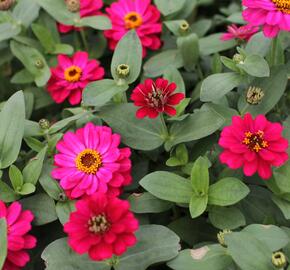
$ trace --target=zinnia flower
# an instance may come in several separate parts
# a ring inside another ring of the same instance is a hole
[[[227,33],[224,33],[221,37],[221,39],[225,41],[235,39],[248,41],[253,35],[259,31],[259,27],[255,27],[250,25],[246,25],[238,27],[237,25],[233,24],[227,27]]]
[[[173,93],[177,87],[175,83],[169,83],[166,79],[158,78],[155,82],[151,79],[146,79],[144,84],[139,84],[133,91],[131,98],[136,106],[142,107],[137,111],[136,116],[138,118],[143,118],[147,116],[150,118],[156,118],[159,114],[164,112],[169,115],[172,116],[176,115],[176,110],[173,106],[178,104],[184,99],[185,95],[182,93]]]
[[[102,0],[78,0],[74,0],[74,2],[78,2],[79,1],[79,8],[78,12],[80,13],[80,17],[82,18],[92,16],[99,15],[103,14],[100,11],[100,10],[103,6],[103,4]],[[67,33],[73,30],[75,30],[79,31],[81,29],[70,25],[66,25],[59,23],[58,25],[58,29],[60,33]],[[67,6],[69,6],[69,0],[67,0]]]
[[[288,155],[286,151],[288,147],[288,141],[282,137],[282,132],[283,128],[281,124],[268,121],[264,115],[259,115],[254,120],[248,112],[244,117],[244,119],[239,116],[234,116],[232,119],[232,125],[224,128],[219,139],[219,144],[224,150],[220,156],[220,161],[225,164],[226,164],[232,169],[236,169],[243,167],[244,174],[247,176],[252,176],[256,171],[262,179],[269,179],[272,175],[271,166],[282,166],[288,159]]]
[[[99,80],[104,77],[104,69],[97,60],[88,60],[88,52],[76,52],[72,58],[64,55],[58,55],[58,66],[54,68],[51,68],[51,77],[48,83],[47,88],[50,94],[56,103],[62,103],[67,97],[71,105],[76,105],[80,103],[82,95],[83,90],[89,82]]]
[[[134,233],[138,228],[138,221],[129,210],[130,206],[127,201],[123,201],[115,197],[108,197],[101,193],[89,196],[84,199],[80,200],[76,203],[76,211],[70,214],[69,221],[64,226],[64,230],[68,235],[68,242],[72,249],[79,254],[88,253],[91,259],[98,261],[111,258],[113,254],[119,256],[126,252],[127,248],[132,246],[137,242]]]
[[[109,39],[109,45],[110,49],[114,50],[119,40],[124,36],[126,32],[134,28],[140,39],[143,46],[143,56],[147,55],[146,54],[146,49],[156,50],[160,48],[161,44],[161,41],[159,36],[162,31],[162,25],[160,21],[160,13],[156,7],[151,4],[151,0],[118,0],[120,1],[111,4],[110,8],[107,8],[106,10],[112,22],[112,29],[104,31],[104,35]]]
[[[281,30],[290,31],[290,0],[243,0],[242,2],[245,7],[247,7],[243,12],[243,18],[247,21],[252,25],[257,26],[262,26],[263,28],[264,35],[271,38],[276,37]]]
[[[84,128],[80,128],[74,133],[69,131],[63,136],[63,140],[59,141],[56,147],[59,152],[54,158],[56,168],[52,171],[52,175],[55,179],[59,179],[62,187],[71,198],[78,198],[86,194],[91,195],[97,192],[109,193],[113,195],[119,195],[121,186],[128,185],[131,181],[131,163],[130,158],[131,152],[129,148],[119,148],[121,137],[117,134],[112,134],[111,127],[95,126],[89,122]]]
[[[7,228],[7,246],[8,248],[6,260],[2,270],[19,270],[23,267],[28,263],[30,259],[29,255],[26,250],[34,248],[36,245],[36,238],[28,234],[27,234],[31,229],[31,222],[34,217],[32,213],[28,210],[22,211],[22,205],[18,202],[13,202],[8,208],[0,199],[0,218],[4,218],[6,220]],[[6,232],[0,232],[1,234]]]

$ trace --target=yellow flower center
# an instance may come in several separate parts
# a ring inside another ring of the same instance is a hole
[[[133,29],[137,28],[141,25],[142,25],[143,20],[140,14],[136,12],[128,12],[130,13],[126,14],[124,18],[125,24],[126,29]]]
[[[110,228],[110,224],[107,219],[105,214],[99,214],[99,215],[91,217],[88,222],[88,225],[89,231],[95,234],[101,234],[105,232]]]
[[[88,149],[86,149],[79,153],[75,161],[75,162],[77,169],[88,174],[96,174],[96,173],[101,166],[102,164],[102,159],[100,153],[94,150]]]
[[[76,82],[80,80],[82,73],[82,69],[80,67],[73,65],[73,66],[66,68],[64,72],[64,76],[66,81],[71,82]]]
[[[284,12],[282,13],[290,14],[290,0],[272,0],[272,1],[276,6],[279,11]]]
[[[249,132],[245,132],[245,137],[242,143],[246,145],[247,145],[250,150],[258,153],[261,150],[268,147],[269,145],[267,141],[265,140],[264,139],[264,132],[259,130],[258,132],[254,133],[247,131]]]

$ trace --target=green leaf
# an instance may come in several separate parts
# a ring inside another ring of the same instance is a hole
[[[23,170],[23,174],[24,182],[26,183],[30,183],[34,185],[36,185],[41,173],[43,164],[46,154],[47,150],[47,146],[46,146],[32,159],[30,160]]]
[[[5,104],[0,114],[0,168],[6,168],[12,164],[17,158],[20,150],[22,139],[24,132],[25,107],[24,102],[24,97],[22,91],[20,91],[13,94]]]
[[[283,95],[283,94],[286,89],[288,79],[287,74],[285,67],[281,66],[278,66],[271,69],[271,74],[269,78],[258,78],[254,80],[251,84],[251,86],[258,87],[262,89],[264,93],[264,96],[260,103],[256,105],[251,105],[247,103],[245,98],[246,94],[241,96],[238,105],[239,110],[243,115],[246,111],[250,113],[254,116],[261,114],[266,114],[276,105]],[[272,90],[275,89],[275,91]]]
[[[99,30],[107,30],[112,28],[112,25],[110,19],[106,16],[98,15],[96,16],[87,16],[82,18],[78,21],[76,22],[75,26],[80,27],[88,26],[94,29]]]
[[[21,27],[19,25],[10,23],[11,22],[0,23],[0,42],[7,40],[16,36],[21,32]]]
[[[242,182],[239,179],[231,177],[229,177],[220,180],[216,183],[210,186],[209,189],[209,204],[221,206],[227,206],[232,205],[238,202],[244,198],[249,194],[249,188]]]
[[[208,193],[209,185],[209,175],[208,166],[209,164],[207,159],[202,157],[199,157],[194,163],[191,173],[191,181],[194,192],[195,190],[196,195],[204,195]]]
[[[284,165],[274,170],[273,174],[274,178],[272,179],[275,183],[279,190],[279,193],[283,194],[286,193],[290,193],[290,180],[289,182],[290,176],[290,163],[288,162]]]
[[[40,152],[44,147],[44,144],[40,141],[32,137],[26,137],[28,138],[24,138],[25,143],[34,151],[36,152]]]
[[[243,70],[248,74],[255,77],[269,77],[270,75],[270,69],[267,61],[262,57],[258,55],[251,55],[247,56],[244,62],[236,65]]]
[[[227,249],[230,256],[231,255],[237,265],[243,270],[272,270],[276,269],[271,262],[272,252],[264,243],[257,239],[251,234],[246,232],[241,232],[237,233],[233,233],[225,235],[225,240],[227,245]]]
[[[204,195],[193,194],[190,200],[189,211],[190,209],[190,214],[192,218],[195,218],[201,215],[206,209],[208,201],[208,197],[206,194]]]
[[[219,129],[224,123],[224,119],[213,111],[198,111],[189,116],[183,120],[175,123],[171,126],[170,131],[170,139],[169,143],[173,146],[183,142],[187,142],[200,139],[206,137],[210,135]]]
[[[141,213],[139,214],[148,213],[160,213],[168,210],[172,207],[172,203],[168,202],[169,201],[164,201],[157,198],[151,194],[147,192],[143,193],[134,193],[128,197],[128,201],[129,201],[131,206],[131,210],[135,213]]]
[[[164,74],[164,78],[168,80],[169,82],[173,82],[176,83],[177,87],[178,88],[174,91],[177,93],[184,93],[185,95],[185,86],[184,81],[180,73],[177,69],[173,67],[169,67],[169,68],[165,70]]]
[[[169,267],[175,270],[224,270],[228,268],[232,263],[232,259],[227,253],[226,249],[219,245],[209,245],[205,246],[195,249],[186,249],[180,252],[178,256],[171,261],[167,263]]]
[[[53,52],[55,49],[55,42],[53,38],[52,34],[49,30],[49,29],[42,25],[38,24],[32,24],[31,27],[34,34],[38,39],[43,47],[47,52]]]
[[[211,75],[208,77],[202,82],[201,89],[200,97],[202,101],[206,102],[207,101],[215,101],[220,99],[221,98],[236,87],[246,82],[245,77],[245,76],[235,73],[232,72],[228,73],[220,73]]]
[[[272,225],[268,225],[252,224],[243,229],[243,232],[247,232],[260,241],[264,243],[268,248],[270,250],[273,252],[281,249],[286,246],[289,242],[289,238],[287,234],[281,229],[279,227]]]
[[[34,82],[34,77],[30,72],[25,69],[23,69],[15,73],[11,79],[11,83],[18,84],[23,84],[30,83]]]
[[[33,224],[37,226],[38,226],[50,223],[58,219],[57,218],[57,217],[55,209],[55,204],[53,199],[52,199],[47,195],[43,193],[38,193],[40,194],[37,194],[21,200],[20,202],[25,210],[29,210],[33,212],[35,219],[34,217]]]
[[[178,236],[173,232],[167,228],[163,226],[157,225],[145,225],[140,227],[136,234],[137,240],[137,244],[129,249],[127,252],[120,257],[119,265],[114,266],[114,270],[145,270],[151,265],[162,262],[167,261],[176,257],[180,248],[179,242],[180,240]]]
[[[75,201],[73,201],[67,200],[69,201],[62,202],[58,202],[56,205],[56,211],[58,218],[62,224],[65,224],[69,219],[70,213],[74,211],[75,209]]]
[[[14,191],[14,190],[9,187],[5,182],[1,181],[0,182],[0,200],[1,200],[7,203],[12,202],[18,199],[19,199],[19,197]]]
[[[131,30],[125,35],[123,37],[118,43],[113,56],[111,66],[111,72],[113,77],[115,81],[119,81],[120,77],[117,73],[117,67],[122,64],[129,65],[129,73],[127,77],[123,78],[126,82],[126,83],[130,84],[134,82],[139,76],[141,70],[142,60],[142,47],[141,42],[135,30]]]
[[[24,184],[21,189],[21,190],[16,193],[23,195],[28,195],[34,193],[36,189],[35,185],[34,185],[30,183],[24,183]]]
[[[160,172],[154,172],[146,176],[139,182],[142,187],[158,198],[169,201],[179,203],[189,203],[191,198],[193,194],[193,191],[189,181],[182,177],[172,173],[159,171]]]
[[[12,185],[15,191],[20,190],[23,184],[23,177],[21,172],[15,165],[11,165],[9,169],[9,177]]]
[[[252,54],[259,55],[263,57],[266,56],[270,48],[272,40],[266,37],[265,36],[262,32],[260,32],[250,37],[252,38],[248,41],[245,49],[248,54]]]
[[[180,51],[182,56],[185,69],[189,71],[193,71],[197,62],[199,58],[199,43],[198,36],[194,33],[191,34],[186,36],[182,36],[177,38],[177,44],[178,48]]]
[[[40,6],[33,0],[20,0],[14,8],[12,14],[12,15],[17,22],[23,25],[24,25],[27,29],[30,25],[39,15]]]
[[[128,104],[124,104],[108,106],[101,111],[100,116],[115,132],[121,134],[123,143],[135,149],[144,150],[152,150],[157,148],[164,143],[163,127],[160,118],[152,119],[146,118],[141,120],[136,118],[135,114],[136,112],[136,108],[133,104],[129,103]]]
[[[82,96],[82,101],[84,106],[102,106],[106,104],[108,102],[117,94],[125,92],[128,88],[128,85],[117,85],[115,81],[113,80],[107,79],[103,79],[105,80],[101,80],[93,82],[88,84],[84,90]]]
[[[219,229],[223,230],[224,229],[230,229],[230,230],[238,228],[246,225],[246,221],[244,216],[243,214],[238,208],[234,207],[227,207],[211,206],[209,212],[209,219],[213,226],[214,226]]]
[[[179,51],[180,50],[166,50],[155,55],[148,60],[147,61],[144,65],[143,70],[144,68],[144,76],[149,77],[157,77],[163,75],[168,68],[170,67],[177,68],[175,69],[181,68],[184,64],[183,65],[183,60]]]
[[[6,219],[4,218],[0,218],[0,248],[1,246],[0,253],[0,268],[1,270],[3,266],[7,255],[7,228]]]
[[[34,75],[34,79],[37,86],[40,87],[45,85],[49,79],[51,74],[50,75],[50,70],[43,55],[36,49],[32,47],[27,46],[21,43],[15,41],[11,41],[10,45],[12,53],[13,53],[15,57],[19,59],[24,66],[29,72],[30,73]],[[36,63],[38,63],[39,61],[42,65],[42,67],[37,67]]]
[[[177,12],[181,10],[183,7],[186,1],[184,0],[178,0],[180,1],[172,0],[155,0],[155,3],[157,7],[164,16],[166,16]]]
[[[288,220],[290,219],[290,202],[274,194],[272,196],[273,203],[274,202],[282,212],[285,218]]]
[[[83,255],[81,256],[70,249],[67,242],[67,238],[61,238],[51,243],[46,247],[40,257],[44,260],[46,266],[45,270],[53,270],[57,269],[66,270],[77,270],[81,269],[92,270],[109,270],[112,268],[105,262],[95,262],[89,259],[87,255]]]

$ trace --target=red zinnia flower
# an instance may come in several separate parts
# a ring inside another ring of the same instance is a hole
[[[259,31],[259,27],[252,26],[250,25],[246,25],[238,27],[237,25],[233,24],[227,27],[227,33],[224,33],[221,37],[221,39],[225,41],[227,40],[236,39],[248,41],[253,35]]]
[[[232,125],[224,128],[219,141],[219,145],[225,149],[220,156],[220,161],[228,165],[232,169],[236,169],[243,167],[244,174],[247,176],[252,176],[256,171],[262,179],[269,179],[272,175],[271,166],[282,166],[288,159],[288,155],[286,151],[288,147],[288,141],[282,137],[282,132],[283,128],[281,124],[268,121],[264,115],[259,115],[254,120],[248,112],[244,117],[244,119],[239,116],[234,116],[232,120]]]
[[[133,91],[131,98],[135,105],[142,107],[137,111],[136,116],[139,118],[143,118],[147,116],[150,118],[156,118],[159,114],[164,112],[169,115],[172,116],[176,115],[176,110],[173,106],[178,104],[184,99],[185,95],[182,93],[173,93],[177,87],[175,83],[170,83],[170,85],[166,79],[158,78],[155,82],[151,79],[146,79],[144,84],[139,84]]]
[[[69,240],[69,244],[73,250],[79,254],[88,253],[92,260],[102,260],[111,258],[113,254],[119,256],[125,252],[126,252],[127,248],[132,246],[137,242],[134,233],[138,228],[138,221],[130,211],[130,206],[127,201],[123,201],[115,197],[108,197],[101,193],[98,193],[80,200],[76,203],[76,211],[70,214],[70,219],[64,226],[64,231],[68,234]]]
[[[47,85],[47,89],[52,97],[56,103],[61,103],[68,98],[71,105],[76,105],[80,103],[83,89],[86,87],[89,82],[99,80],[104,77],[104,69],[97,60],[88,60],[88,52],[83,52],[79,51],[81,52],[76,52],[72,58],[65,55],[58,55],[58,64],[55,68],[51,68],[51,77]]]
[[[14,202],[8,207],[0,200],[0,218],[5,218],[7,225],[7,230],[8,246],[7,257],[2,270],[18,270],[25,266],[30,260],[29,255],[26,250],[34,248],[36,245],[36,238],[28,234],[27,234],[31,229],[31,222],[34,218],[32,213],[29,211],[22,211],[22,205],[18,202]],[[1,234],[6,232],[0,232]]]

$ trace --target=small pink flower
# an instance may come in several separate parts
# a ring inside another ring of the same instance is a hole
[[[155,6],[151,4],[151,0],[120,0],[111,4],[110,8],[105,9],[111,19],[113,27],[109,30],[104,31],[105,36],[109,39],[109,45],[110,49],[114,50],[119,40],[124,36],[126,32],[132,29],[135,29],[140,39],[143,46],[143,56],[146,56],[146,49],[156,50],[161,47],[160,33],[162,32],[162,25],[160,21],[160,12]]]
[[[221,37],[221,38],[223,41],[235,39],[248,41],[253,35],[259,31],[259,27],[255,27],[250,25],[246,25],[238,27],[237,25],[233,24],[227,27],[227,33],[224,33]]]
[[[123,201],[115,197],[108,197],[101,193],[99,193],[78,201],[76,204],[76,211],[70,214],[69,220],[64,226],[64,230],[68,235],[68,242],[71,247],[76,253],[81,254],[88,253],[89,257],[93,260],[99,261],[111,258],[113,254],[119,256],[126,252],[127,248],[136,244],[136,238],[134,233],[138,228],[138,221],[130,211],[130,206],[127,201]]]
[[[47,89],[50,94],[56,103],[63,103],[67,97],[71,105],[76,105],[81,102],[82,92],[88,83],[94,81],[102,79],[104,76],[104,69],[97,60],[88,60],[88,52],[76,52],[72,58],[64,55],[58,55],[58,64],[55,68],[51,68],[51,77],[47,85]]]
[[[263,31],[265,36],[271,38],[276,37],[281,30],[290,31],[290,2],[285,0],[243,0],[242,3],[246,8],[243,12],[243,18],[247,21],[252,25],[257,26],[263,26]]]
[[[244,117],[244,119],[239,116],[234,116],[232,119],[232,125],[224,128],[219,139],[219,144],[224,150],[220,156],[220,161],[225,164],[226,164],[232,169],[236,169],[243,167],[244,174],[247,176],[252,176],[257,172],[262,179],[269,179],[272,175],[272,166],[282,166],[288,159],[288,155],[286,151],[288,147],[288,141],[282,137],[282,132],[283,128],[281,124],[268,121],[264,115],[259,115],[254,120],[248,112]]]
[[[112,195],[119,195],[122,187],[131,183],[131,163],[130,158],[131,152],[129,148],[119,148],[121,137],[117,134],[112,134],[111,127],[95,126],[89,122],[85,127],[79,129],[74,133],[69,131],[63,136],[63,140],[59,141],[56,147],[59,152],[54,158],[56,168],[52,171],[52,175],[55,179],[59,179],[61,185],[69,197],[74,198],[78,198],[84,195],[91,195],[97,192],[108,193]]]
[[[80,11],[79,9],[80,16],[81,18],[98,15],[101,15],[100,9],[103,7],[103,3],[102,0],[79,0],[80,2]],[[66,25],[59,23],[58,25],[58,29],[60,33],[67,33],[73,30],[75,30],[79,31],[81,29],[70,25]]]
[[[26,250],[34,248],[36,245],[36,238],[28,234],[31,229],[31,223],[34,217],[32,213],[28,210],[22,211],[22,205],[18,202],[13,202],[8,208],[0,199],[0,218],[5,218],[7,225],[7,232],[8,246],[7,257],[2,270],[19,270],[25,266],[29,262],[30,258],[28,253]],[[1,234],[6,232],[0,232]]]

